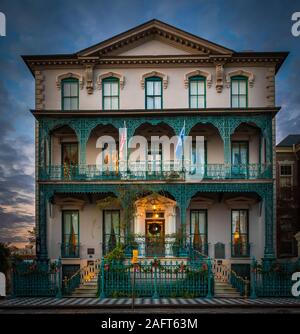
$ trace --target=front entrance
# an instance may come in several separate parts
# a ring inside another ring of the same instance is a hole
[[[164,244],[165,236],[165,225],[164,212],[146,212],[145,228],[146,234],[146,256],[165,256],[165,242]]]

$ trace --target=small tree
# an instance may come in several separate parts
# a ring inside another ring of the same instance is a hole
[[[0,272],[2,272],[5,274],[7,274],[9,270],[11,265],[11,261],[10,260],[11,254],[10,249],[8,244],[4,243],[0,243]]]

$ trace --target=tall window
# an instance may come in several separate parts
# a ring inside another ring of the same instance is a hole
[[[66,210],[62,212],[62,257],[79,257],[79,212],[76,210],[72,211],[70,210]]]
[[[248,221],[248,210],[242,209],[238,210],[232,210],[232,218],[231,216],[232,222],[232,256],[235,257],[240,257],[249,256],[250,251],[249,246],[249,237],[248,232],[249,234]]]
[[[65,110],[78,110],[79,108],[79,86],[78,79],[74,78],[68,78],[62,80],[62,109]]]
[[[104,210],[103,215],[103,253],[106,254],[114,249],[120,241],[120,211],[118,210]]]
[[[193,246],[193,248],[201,252],[206,254],[207,252],[207,210],[191,210],[190,213],[190,232],[191,242]]]
[[[286,164],[284,165],[280,165],[280,187],[292,187],[292,179],[293,175],[292,174],[292,165],[290,164]]]
[[[78,161],[78,144],[76,143],[62,143],[61,146],[61,151],[62,155],[61,159],[63,168],[62,170],[63,174],[62,177],[65,179],[71,179],[76,176]]]
[[[231,143],[232,149],[231,156],[232,168],[232,175],[238,177],[244,177],[247,175],[248,169],[248,154],[249,156],[248,149],[248,142],[233,142]]]
[[[206,106],[206,81],[205,77],[199,76],[194,76],[189,79],[189,107],[192,108],[205,108]]]
[[[146,87],[145,91],[146,97],[146,109],[162,109],[163,104],[162,103],[162,79],[158,77],[150,77],[145,79],[146,81]]]
[[[248,107],[248,81],[247,77],[241,76],[235,76],[231,78],[231,107],[234,108],[244,108]]]
[[[102,92],[102,108],[105,110],[118,110],[119,108],[119,79],[114,77],[111,77],[103,79],[102,84],[103,89]]]

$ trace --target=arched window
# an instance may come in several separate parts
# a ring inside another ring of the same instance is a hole
[[[202,76],[194,76],[189,78],[189,108],[206,108],[206,78]]]
[[[245,76],[232,76],[231,79],[231,107],[234,108],[244,108],[248,107],[248,78]]]
[[[79,83],[78,79],[74,78],[66,78],[62,80],[61,79],[62,95],[62,110],[78,110],[79,108]]]
[[[114,77],[109,77],[102,80],[102,109],[105,110],[118,110],[119,108],[119,99],[120,85],[120,81],[118,78]]]
[[[145,93],[145,108],[148,109],[162,109],[163,105],[162,98],[162,80],[161,78],[156,76],[152,76],[152,77],[145,78],[145,88],[146,86]]]

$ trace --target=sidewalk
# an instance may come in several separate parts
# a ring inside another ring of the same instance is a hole
[[[180,298],[161,298],[157,299],[145,298],[135,298],[135,308],[186,308],[188,309],[195,308],[272,308],[277,307],[300,308],[300,299],[292,298],[260,298],[256,299],[228,298],[211,298],[213,299],[201,298],[188,299]],[[20,298],[6,299],[0,300],[0,310],[27,309],[98,309],[113,309],[130,308],[132,303],[132,298],[106,298],[102,299],[96,298],[48,298],[45,297],[37,298],[22,297],[24,298]]]

